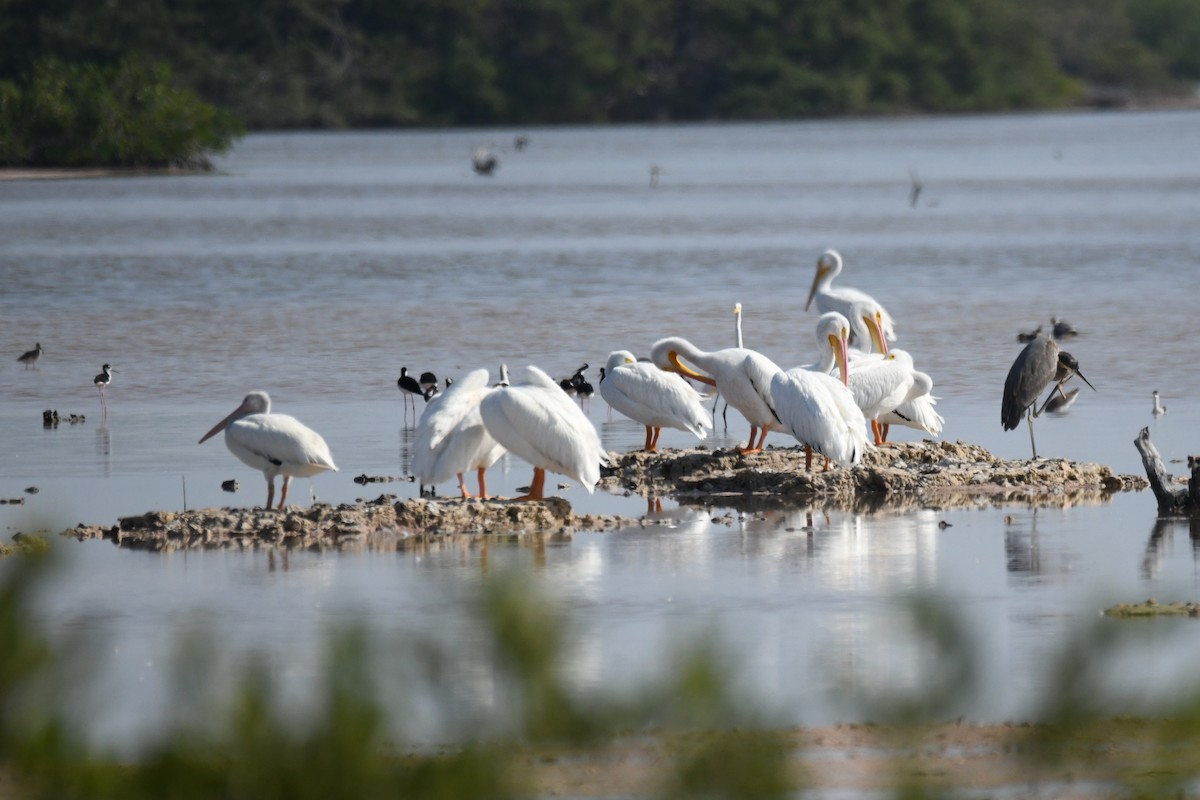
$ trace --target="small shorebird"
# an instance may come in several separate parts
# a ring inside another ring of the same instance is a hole
[[[1053,317],[1051,318],[1052,328],[1052,335],[1054,339],[1060,341],[1073,338],[1078,335],[1077,329],[1067,321]]]
[[[107,363],[102,366],[102,372],[98,374],[94,377],[94,384],[98,389],[100,397],[102,409],[102,414],[106,419],[107,411],[106,406],[105,391],[106,387],[112,382],[112,374],[117,371]]]
[[[1154,390],[1152,394],[1153,400],[1153,407],[1152,412],[1154,416],[1161,416],[1167,412],[1167,406],[1161,405],[1158,391]]]
[[[26,369],[36,366],[44,351],[40,343],[35,343],[35,348],[26,352],[19,356],[17,361],[25,365]]]
[[[413,403],[414,419],[416,414],[415,403],[415,396],[420,396],[424,397],[424,392],[418,380],[408,374],[408,367],[402,367],[400,376],[397,381],[397,385],[402,394],[402,399],[404,403],[405,415],[407,420],[407,411],[410,399]]]
[[[421,392],[426,402],[438,391],[438,380],[435,374],[429,371],[421,373],[418,382],[421,388]]]

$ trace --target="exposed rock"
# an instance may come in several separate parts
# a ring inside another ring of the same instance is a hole
[[[1146,488],[1147,480],[1136,476],[1115,476],[1108,467],[1056,459],[1009,461],[997,459],[982,447],[956,442],[923,441],[872,448],[856,468],[822,470],[823,458],[815,456],[812,471],[806,471],[802,448],[774,448],[746,457],[734,451],[673,450],[612,456],[613,466],[605,469],[600,488],[618,494],[639,494],[651,500],[669,495],[682,504],[748,510],[768,510],[808,504],[859,511],[1009,505],[1068,507],[1083,502],[1102,502],[1114,492]],[[157,550],[217,547],[382,550],[433,546],[490,535],[567,535],[574,530],[618,528],[635,521],[613,516],[577,516],[567,501],[557,497],[531,503],[433,498],[398,500],[394,495],[382,495],[376,500],[334,507],[326,504],[280,510],[246,509],[206,509],[183,512],[160,511],[121,519],[115,527],[80,526],[64,533],[80,539],[107,538],[124,547]]]

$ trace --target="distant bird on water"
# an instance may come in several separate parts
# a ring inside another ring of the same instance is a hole
[[[887,354],[888,342],[896,340],[893,318],[873,297],[866,293],[850,287],[832,287],[832,281],[842,272],[843,260],[837,250],[825,250],[818,259],[817,268],[804,309],[808,309],[815,300],[818,311],[823,314],[833,311],[840,313],[849,320],[856,338],[860,339],[869,332],[871,341],[880,352]],[[867,342],[858,341],[858,346],[869,352],[871,347]],[[862,315],[863,310],[871,310],[869,315]]]
[[[1017,341],[1021,343],[1029,343],[1041,335],[1042,329],[1043,326],[1039,324],[1035,330],[1029,332],[1021,331],[1017,333]]]
[[[18,362],[24,364],[27,369],[31,367],[36,367],[44,351],[40,343],[35,343],[35,348],[24,353],[17,358]]]
[[[910,207],[916,207],[921,193],[923,189],[923,183],[920,178],[915,169],[910,169],[910,179],[911,183],[909,199],[910,203]]]
[[[1158,391],[1154,390],[1152,394],[1153,402],[1152,414],[1157,417],[1167,413],[1167,407],[1161,404]]]
[[[102,415],[106,418],[107,413],[105,391],[107,386],[111,384],[112,380],[112,374],[117,371],[107,363],[102,365],[102,372],[98,374],[94,377],[94,383],[97,387],[99,392],[102,409]]]
[[[475,172],[480,175],[487,176],[491,176],[498,165],[498,158],[490,146],[480,146],[473,151],[472,158],[472,165]]]
[[[1073,338],[1078,335],[1077,329],[1072,325],[1064,320],[1060,320],[1055,317],[1051,317],[1052,331],[1052,336],[1055,340],[1060,341]]]
[[[1053,382],[1052,397],[1056,394],[1062,394],[1061,386],[1074,375],[1078,375],[1091,388],[1095,389],[1079,370],[1079,363],[1070,353],[1061,350],[1052,338],[1040,337],[1026,345],[1013,363],[1006,379],[1002,397],[1002,424],[1005,431],[1015,429],[1024,415],[1028,420],[1033,458],[1037,458],[1033,427],[1033,419],[1045,410],[1045,404],[1039,409],[1035,408],[1041,391]]]
[[[240,406],[218,423],[199,440],[201,444],[224,429],[227,448],[245,464],[262,472],[268,484],[267,509],[272,507],[274,495],[274,479],[276,475],[283,475],[278,508],[283,508],[292,477],[309,477],[327,470],[337,471],[328,446],[321,436],[288,414],[271,413],[270,397],[266,392],[256,391],[246,395]]]

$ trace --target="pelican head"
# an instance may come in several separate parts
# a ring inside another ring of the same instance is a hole
[[[817,261],[817,268],[804,309],[807,311],[820,287],[827,284],[842,270],[842,258],[836,250],[828,249],[821,254]]]
[[[838,366],[843,383],[848,385],[849,381],[848,353],[849,323],[845,316],[838,312],[829,312],[819,317],[817,325],[817,334],[818,348],[824,352],[827,346]]]
[[[239,407],[218,423],[199,440],[201,444],[229,426],[234,421],[253,414],[265,414],[270,413],[271,402],[268,393],[261,391],[255,391],[246,395]]]

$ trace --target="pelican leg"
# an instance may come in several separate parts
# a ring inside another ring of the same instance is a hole
[[[545,472],[543,468],[535,467],[533,479],[531,483],[529,493],[513,499],[519,501],[535,501],[544,499],[544,494]]]
[[[652,437],[652,426],[645,426],[646,430],[645,442],[644,445],[643,450],[647,452],[653,451]]]
[[[728,430],[727,416],[728,404],[726,403],[722,409],[722,421],[723,419],[724,430]]]
[[[653,430],[653,438],[649,449],[653,452],[657,452],[657,443],[661,434],[662,428],[656,426]]]
[[[278,508],[283,510],[290,484],[291,476],[285,474],[282,478],[281,487],[281,494]]]
[[[879,445],[883,443],[881,427],[877,419],[871,419],[871,427],[875,445]]]
[[[477,468],[478,497],[485,500],[489,498],[486,488],[486,481],[485,476],[486,468],[482,467]]]
[[[805,472],[811,472],[812,460],[813,452],[811,446],[805,444],[804,448],[805,454]]]
[[[765,425],[761,429],[760,436],[756,447],[754,452],[761,452],[764,448],[765,444],[765,440],[768,433],[768,429]]]
[[[472,496],[467,488],[463,472],[459,472],[457,475],[460,492],[462,499],[470,499]]]
[[[266,505],[266,509],[269,510],[273,507],[274,489],[274,480],[273,475],[267,478],[268,488],[268,495]]]
[[[758,431],[758,426],[751,425],[749,441],[746,446],[737,448],[738,452],[743,455],[749,454],[757,451],[754,448],[754,444]]]
[[[886,444],[888,433],[889,433],[890,425],[885,423],[881,425],[882,435],[882,442]]]
[[[822,471],[823,472],[828,472],[830,468],[831,463],[831,459],[827,456],[826,456],[824,461],[824,465]]]

